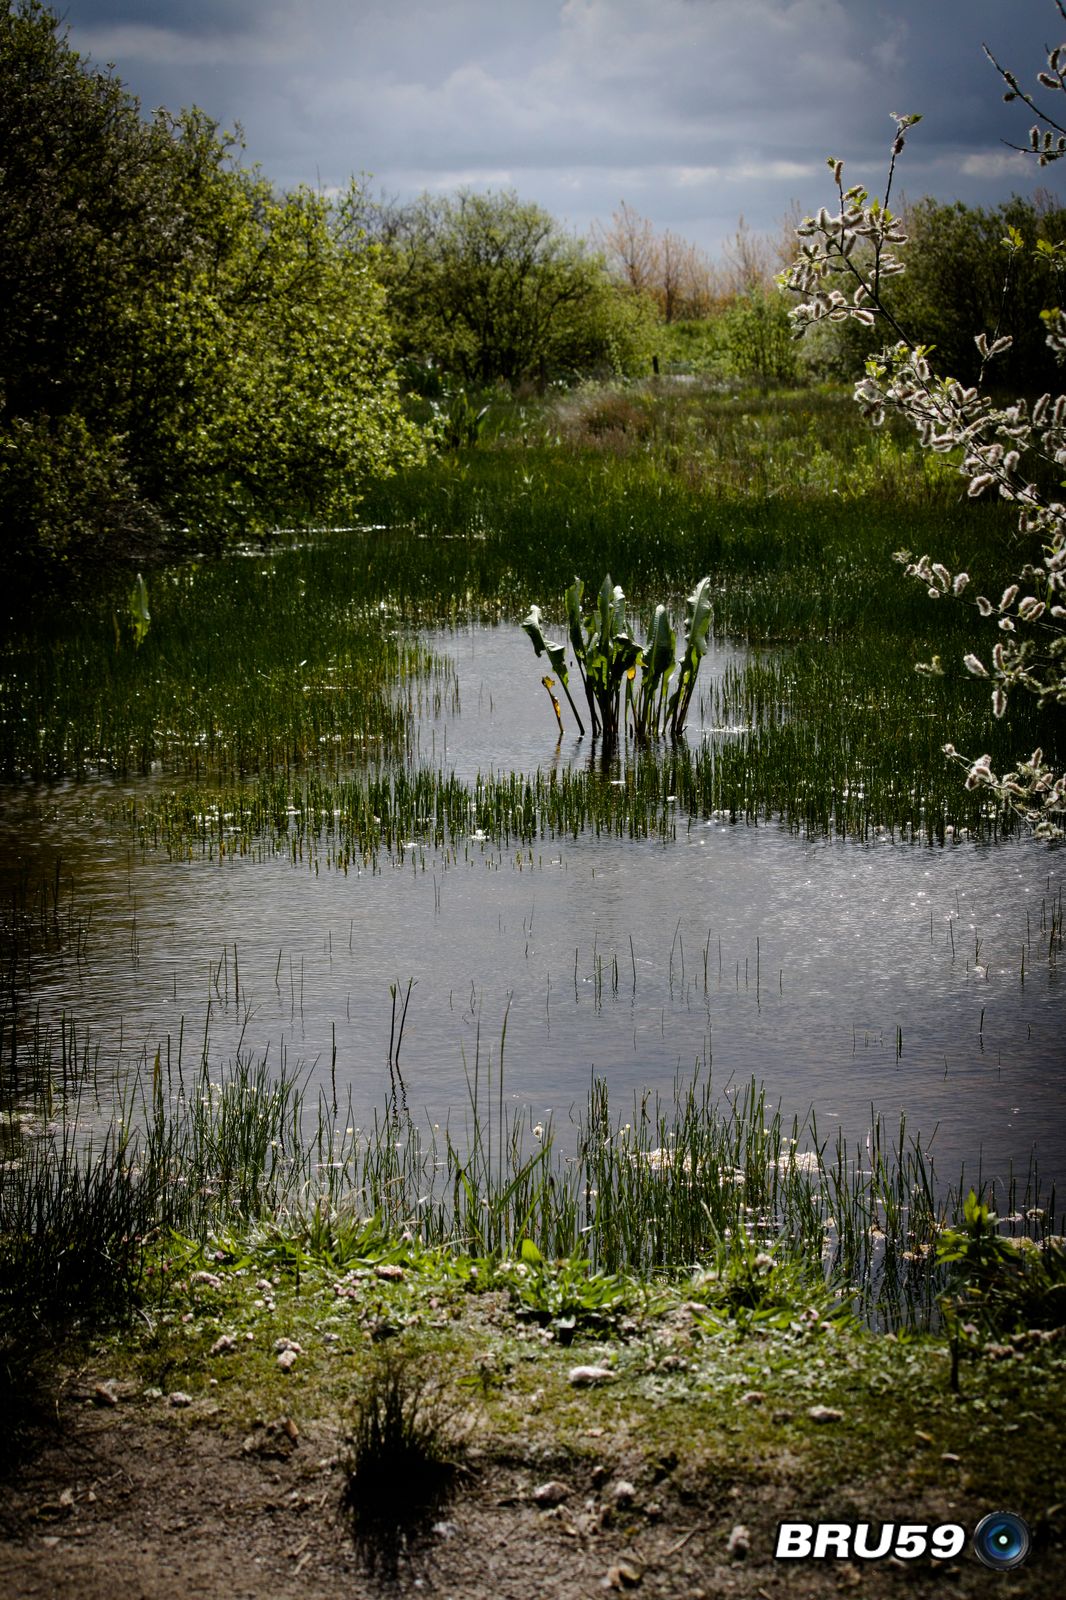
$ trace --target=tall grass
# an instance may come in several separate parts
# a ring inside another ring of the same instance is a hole
[[[38,1137],[4,1141],[17,1152],[0,1169],[0,1346],[17,1330],[19,1337],[45,1339],[60,1326],[95,1320],[128,1307],[140,1283],[143,1244],[158,1224],[158,1195],[131,1170],[129,1148],[119,1129],[113,1130],[96,1143],[84,1143],[74,1122],[66,1122]]]
[[[756,664],[707,696],[712,728],[698,741],[661,750],[629,751],[629,760],[603,763],[592,745],[587,764],[548,772],[491,774],[466,782],[433,767],[331,779],[312,776],[267,777],[236,787],[189,787],[125,803],[118,812],[146,848],[163,848],[175,857],[285,851],[294,862],[316,862],[343,870],[401,857],[413,847],[466,853],[474,836],[505,848],[592,833],[667,839],[711,815],[749,823],[777,819],[799,833],[865,838],[880,830],[909,839],[944,842],[950,830],[988,838],[1010,833],[1018,821],[961,784],[941,753],[941,711],[946,697],[939,680],[917,680],[912,702],[902,707],[892,686],[874,682],[857,654],[837,674],[822,691],[826,701],[803,698],[803,662]],[[978,739],[984,723],[976,715],[962,724]]]
[[[300,1078],[241,1054],[220,1072],[204,1054],[190,1071],[179,1061],[144,1061],[115,1126],[96,1142],[62,1119],[32,1133],[8,1129],[13,1156],[0,1167],[0,1328],[10,1341],[28,1329],[116,1312],[137,1297],[145,1247],[171,1230],[202,1238],[215,1230],[268,1226],[333,1252],[339,1237],[372,1221],[384,1234],[497,1261],[519,1254],[528,1238],[545,1258],[580,1258],[596,1271],[644,1275],[692,1270],[734,1243],[755,1245],[829,1280],[871,1320],[893,1325],[927,1321],[939,1286],[930,1261],[939,1229],[959,1211],[961,1189],[943,1185],[921,1143],[875,1119],[862,1149],[821,1141],[814,1121],[786,1123],[754,1081],[733,1095],[718,1095],[700,1064],[668,1101],[642,1093],[625,1114],[612,1107],[606,1083],[595,1079],[571,1133],[532,1123],[528,1113],[506,1105],[502,1038],[497,1061],[477,1055],[470,1069],[467,1113],[441,1129],[421,1128],[395,1095],[365,1132],[354,1129],[350,1108],[308,1101]],[[1033,1173],[1020,1184],[1008,1179],[1007,1210],[1015,1216],[1041,1203]],[[1042,1214],[1045,1233],[1055,1232],[1054,1194]]]
[[[367,815],[345,838],[342,851],[375,852],[374,817],[403,815],[402,833],[413,835],[402,797],[435,785],[434,828],[448,779],[407,772],[411,720],[456,693],[450,667],[432,661],[416,635],[420,625],[472,618],[519,621],[554,573],[561,589],[576,572],[611,570],[639,615],[653,597],[679,603],[698,574],[711,573],[716,637],[744,641],[757,652],[742,672],[702,685],[712,729],[702,746],[677,756],[691,815],[784,816],[792,826],[860,833],[878,826],[936,838],[947,825],[990,832],[1000,825],[947,765],[940,748],[947,738],[1004,768],[1019,747],[1062,758],[1062,718],[1017,701],[1007,726],[992,719],[987,693],[958,664],[974,639],[973,607],[929,600],[890,559],[896,548],[933,549],[990,594],[1015,563],[1008,508],[969,502],[950,463],[918,453],[908,438],[868,432],[846,394],[748,395],[666,387],[585,392],[495,418],[493,442],[415,469],[376,488],[367,506],[373,525],[149,576],[152,626],[137,651],[119,623],[115,596],[87,596],[64,611],[13,616],[0,660],[0,776],[54,779],[102,771],[123,776],[159,774],[196,785],[148,816],[147,829],[170,832],[184,812],[186,841],[234,812],[237,847],[248,847],[244,818],[255,814],[290,837],[310,831],[314,796],[351,781],[350,812]],[[591,779],[568,781],[588,825],[615,825]],[[659,787],[650,776],[627,790],[623,829],[657,825],[642,795]],[[940,655],[944,678],[920,678],[913,665]],[[511,802],[485,785],[485,810],[501,817]],[[535,827],[559,826],[548,794]]]
[[[235,554],[207,565],[190,565],[150,575],[152,626],[137,650],[118,619],[123,600],[107,591],[48,610],[11,616],[0,658],[0,778],[56,779],[104,774],[126,777],[158,772],[236,774],[401,755],[412,700],[433,677],[434,663],[418,639],[400,635],[375,583],[367,583],[361,558],[361,535],[351,534],[325,543]]]

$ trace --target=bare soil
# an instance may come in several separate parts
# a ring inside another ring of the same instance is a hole
[[[1042,1529],[1031,1562],[1013,1574],[992,1574],[967,1549],[956,1562],[774,1561],[777,1522],[797,1516],[974,1524],[976,1517],[956,1498],[929,1489],[897,1506],[891,1484],[869,1482],[820,1506],[805,1498],[794,1457],[768,1462],[758,1482],[702,1481],[682,1472],[656,1474],[621,1441],[602,1438],[602,1455],[521,1458],[491,1444],[471,1453],[450,1500],[400,1549],[393,1569],[383,1548],[376,1563],[356,1547],[341,1502],[344,1483],[338,1435],[319,1423],[300,1433],[278,1422],[241,1437],[211,1422],[160,1414],[134,1404],[100,1409],[85,1395],[73,1399],[14,1483],[0,1489],[0,1594],[7,1600],[115,1600],[169,1600],[177,1596],[222,1600],[331,1600],[429,1594],[459,1600],[571,1600],[624,1590],[694,1600],[723,1596],[754,1600],[850,1594],[874,1600],[907,1592],[948,1600],[1009,1596],[1056,1600],[1066,1593],[1066,1569],[1061,1528]],[[541,1507],[533,1497],[537,1486],[555,1480],[567,1491],[555,1507]],[[631,1472],[633,1495],[615,1492]]]

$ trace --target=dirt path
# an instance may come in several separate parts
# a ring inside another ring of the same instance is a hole
[[[310,1600],[428,1594],[462,1600],[575,1600],[623,1590],[695,1600],[734,1595],[740,1600],[809,1599],[839,1593],[873,1598],[915,1593],[947,1600],[1006,1595],[1051,1600],[1066,1593],[1066,1567],[1061,1550],[1042,1550],[1027,1567],[1007,1576],[986,1572],[969,1553],[947,1567],[930,1563],[774,1562],[776,1522],[796,1515],[797,1490],[783,1462],[760,1484],[655,1483],[637,1471],[632,1495],[618,1489],[627,1465],[605,1450],[602,1463],[576,1468],[573,1459],[525,1461],[487,1454],[472,1456],[472,1469],[417,1548],[401,1557],[395,1574],[368,1571],[339,1512],[342,1483],[336,1435],[319,1426],[293,1441],[280,1426],[240,1438],[208,1425],[185,1427],[131,1410],[73,1409],[61,1428],[3,1494],[0,1522],[0,1593],[8,1600],[112,1600],[117,1592],[126,1600]],[[867,1489],[859,1497],[837,1496],[836,1516],[865,1511],[877,1522],[891,1518],[890,1498]],[[928,1494],[919,1506],[912,1495],[898,1517],[909,1522],[949,1520],[962,1515]],[[542,1509],[533,1498],[536,1486],[554,1479],[569,1491],[556,1507]],[[729,1537],[740,1524],[749,1531],[733,1554]]]

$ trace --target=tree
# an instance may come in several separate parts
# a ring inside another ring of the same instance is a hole
[[[1066,210],[1046,192],[1037,202],[1017,197],[993,210],[924,199],[903,209],[902,224],[908,236],[907,271],[893,282],[890,301],[894,315],[916,341],[933,348],[938,367],[970,385],[978,381],[983,361],[973,336],[975,326],[1011,336],[1012,346],[1000,357],[992,374],[998,387],[1036,394],[1055,381],[1055,361],[1046,344],[1040,320],[1048,278],[1034,251],[1038,236],[1066,236]],[[1003,239],[1014,230],[1027,246],[1004,257]]]
[[[612,216],[610,227],[595,226],[593,235],[614,274],[635,293],[653,299],[664,323],[705,316],[721,301],[724,292],[714,265],[695,245],[668,230],[658,234],[652,224],[624,201]]]
[[[0,499],[8,556],[67,547],[72,537],[86,542],[97,526],[116,526],[128,535],[152,518],[125,466],[120,432],[105,418],[115,394],[112,373],[125,364],[132,322],[127,308],[174,263],[173,231],[160,176],[163,142],[160,130],[142,124],[134,107],[111,76],[88,70],[60,37],[58,21],[35,0],[2,0],[0,17],[0,304]]]
[[[730,372],[739,378],[765,386],[796,383],[799,370],[796,349],[786,308],[778,297],[765,288],[755,286],[735,297],[721,315]]]
[[[753,232],[741,214],[736,233],[725,246],[723,274],[725,291],[730,298],[739,298],[764,293],[773,288],[777,271],[791,256],[783,256],[781,239]]]
[[[1056,495],[1066,461],[1066,396],[1042,395],[1030,406],[1025,398],[1000,406],[983,390],[988,365],[1011,349],[1011,335],[984,328],[973,337],[981,365],[974,385],[934,372],[929,349],[907,333],[890,307],[885,286],[905,270],[896,250],[908,241],[889,204],[896,164],[918,115],[897,116],[884,196],[871,202],[862,186],[843,187],[843,161],[830,157],[839,208],[832,215],[826,207],[800,225],[801,256],[781,279],[785,287],[804,297],[792,314],[798,331],[823,322],[886,323],[897,341],[869,360],[855,396],[875,426],[892,410],[913,422],[925,447],[956,455],[972,499],[991,492],[1019,506],[1018,530],[1027,558],[997,601],[978,595],[975,610],[994,626],[994,644],[965,654],[966,670],[991,684],[993,715],[1003,717],[1015,689],[1032,693],[1042,705],[1066,707],[1066,506]],[[1066,807],[1066,776],[1047,763],[1040,748],[1002,777],[993,773],[989,757],[965,758],[949,742],[944,753],[967,768],[966,786],[986,788],[1001,804],[1020,813],[1043,837],[1062,837]],[[1007,85],[1007,100],[1021,98],[1037,115],[1028,147],[1042,165],[1066,155],[1066,128],[1042,110],[985,48]],[[931,598],[962,597],[971,582],[966,571],[954,573],[928,555],[897,554],[908,575],[926,584]],[[1055,307],[1043,313],[1048,346],[1060,363],[1066,359],[1066,315]],[[1052,51],[1038,81],[1044,88],[1066,92],[1066,44]],[[1057,271],[1066,259],[1064,241],[1043,239],[1036,242],[1035,254]],[[1012,265],[1030,249],[1018,229],[1009,228],[1003,244]],[[918,669],[932,674],[942,670],[936,657]],[[1065,0],[1055,0],[1061,17],[1066,20]]]
[[[425,197],[403,209],[383,207],[368,231],[401,347],[406,355],[459,376],[465,383],[484,385],[501,379],[511,384],[598,369],[620,373],[646,367],[649,312],[642,302],[619,295],[600,258],[562,230],[550,214],[508,192],[482,194],[464,191],[455,197]]]
[[[331,206],[306,191],[278,197],[260,173],[239,165],[239,145],[199,111],[143,120],[136,102],[110,74],[96,71],[69,48],[58,19],[37,0],[0,0],[0,340],[0,524],[8,561],[138,554],[166,529],[197,528],[197,538],[248,527],[269,528],[281,518],[325,515],[352,502],[364,477],[391,469],[419,451],[416,433],[404,419],[390,366],[383,294],[365,260],[340,238]]]
[[[214,124],[200,113],[186,113],[173,126],[173,150],[187,238],[180,267],[168,276],[144,317],[142,360],[129,376],[126,419],[131,446],[150,494],[192,524],[223,520],[269,526],[281,515],[303,519],[350,507],[362,479],[389,471],[418,452],[418,440],[400,415],[382,292],[365,255],[338,242],[333,205],[304,188],[279,198],[261,174],[228,165],[228,147]]]

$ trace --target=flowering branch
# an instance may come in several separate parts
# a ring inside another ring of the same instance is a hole
[[[1007,103],[1019,98],[1037,116],[1038,122],[1030,130],[1030,145],[1021,146],[1005,141],[1009,148],[1036,156],[1039,166],[1043,167],[1066,155],[1066,128],[1037,104],[1032,94],[1024,90],[1013,73],[1001,65],[986,43],[983,48],[986,55],[1007,86],[1007,91],[1003,97]],[[1046,71],[1038,73],[1038,82],[1046,89],[1054,91],[1066,91],[1066,46],[1060,46],[1049,53]],[[1066,21],[1066,4],[1061,0],[1055,0],[1061,17]]]
[[[870,423],[879,427],[891,411],[912,421],[923,446],[939,453],[956,452],[971,499],[992,492],[1017,505],[1019,534],[1038,550],[996,602],[978,595],[974,603],[981,618],[994,618],[998,636],[989,657],[969,652],[963,662],[971,675],[990,680],[993,714],[1002,718],[1015,689],[1033,694],[1041,706],[1066,704],[1066,503],[1048,496],[1035,480],[1066,468],[1066,396],[1043,395],[1030,406],[1023,398],[1001,407],[978,387],[933,374],[928,350],[908,337],[883,301],[881,282],[906,269],[890,247],[906,244],[906,236],[888,207],[896,161],[918,116],[892,114],[896,126],[883,201],[870,201],[861,185],[844,190],[842,161],[830,158],[840,208],[833,215],[825,208],[799,226],[800,256],[777,282],[802,298],[790,313],[797,336],[819,321],[856,321],[868,326],[881,319],[897,339],[869,361],[854,394]],[[1066,829],[1066,777],[1048,767],[1039,748],[1011,772],[997,778],[986,755],[971,761],[948,744],[944,754],[967,767],[967,788],[985,787],[1044,837],[1062,837]],[[930,557],[900,550],[895,557],[912,577],[926,585],[930,598],[960,597],[971,582],[966,572],[953,573]],[[1007,99],[1023,98],[1046,126],[1032,131],[1030,149],[1042,166],[1066,153],[1066,131],[1043,111],[984,47],[1008,86]],[[1043,313],[1047,343],[1061,363],[1066,361],[1066,314],[1056,309]],[[1066,92],[1066,47],[1054,49],[1039,80],[1044,87]],[[1011,338],[978,333],[975,340],[984,368],[1011,347]],[[1036,253],[1056,269],[1063,267],[1063,247],[1040,240]],[[1011,264],[1025,244],[1013,227],[1004,241]],[[939,658],[918,667],[919,672],[940,673]],[[1055,0],[1065,21],[1065,0]]]

